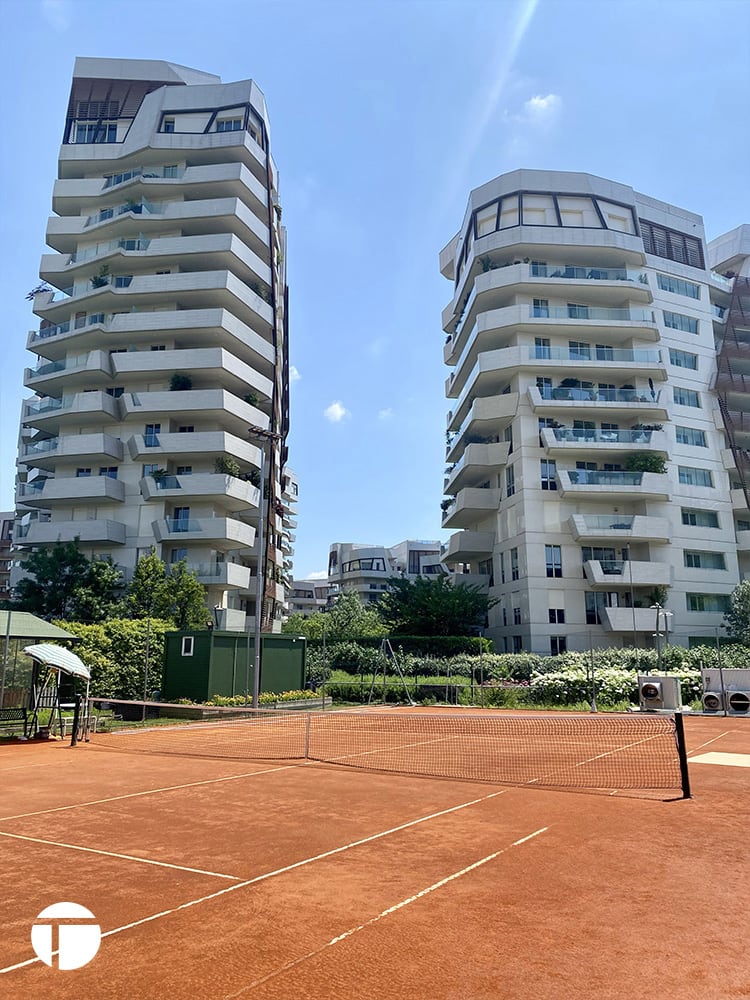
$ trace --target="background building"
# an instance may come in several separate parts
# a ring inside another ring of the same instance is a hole
[[[293,580],[288,602],[288,610],[290,614],[298,613],[308,615],[328,609],[329,585],[327,581],[318,579],[306,580]]]
[[[376,603],[388,588],[388,579],[394,576],[402,576],[409,579],[445,573],[446,569],[441,562],[441,547],[439,541],[424,541],[406,540],[390,548],[358,543],[334,543],[330,546],[328,570],[329,599],[333,599],[344,591],[354,591],[358,593],[363,603]]]
[[[456,529],[444,551],[446,564],[491,578],[490,594],[500,601],[490,613],[490,634],[500,650],[554,653],[596,645],[651,644],[658,631],[678,643],[715,638],[747,547],[740,529],[749,524],[743,450],[750,445],[750,408],[746,403],[747,299],[732,293],[748,276],[748,226],[712,243],[710,268],[701,217],[641,194],[626,186],[586,174],[521,170],[500,176],[472,192],[461,229],[440,254],[441,273],[454,283],[454,294],[443,315],[448,399],[444,528]],[[731,314],[732,351],[721,349]],[[717,346],[724,361],[717,395]]]
[[[261,447],[266,453],[264,629],[279,622],[291,566],[289,538],[293,477],[285,470],[288,423],[288,355],[285,239],[264,96],[252,80],[223,84],[217,76],[159,61],[83,58],[76,61],[46,240],[53,252],[42,256],[40,274],[44,283],[32,298],[40,327],[29,334],[27,348],[38,357],[24,378],[33,395],[23,403],[14,543],[23,550],[77,536],[87,556],[110,556],[130,576],[138,559],[154,547],[167,564],[185,559],[207,589],[208,606],[224,608],[223,627],[250,627],[255,614]],[[266,438],[248,432],[251,427],[266,433]]]
[[[0,512],[0,601],[7,600],[10,596],[11,557],[12,539],[12,533],[14,521],[14,512]]]

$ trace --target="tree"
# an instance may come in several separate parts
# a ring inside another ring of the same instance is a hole
[[[57,542],[51,548],[43,547],[30,554],[24,563],[24,569],[29,575],[18,583],[17,590],[17,606],[43,617],[68,616],[91,622],[103,621],[112,614],[117,602],[117,596],[123,585],[122,573],[109,558],[89,560],[81,550],[77,538],[70,542]]]
[[[173,628],[172,622],[153,618],[147,621],[113,618],[102,624],[87,624],[59,619],[54,623],[81,638],[74,650],[91,671],[91,693],[94,697],[136,699],[143,698],[146,653],[146,638],[148,634],[149,668],[147,683],[148,693],[161,686],[161,682],[165,632]]]
[[[488,610],[498,602],[484,595],[479,587],[454,583],[446,576],[438,576],[431,579],[419,577],[413,581],[393,577],[389,582],[389,590],[380,601],[380,614],[394,634],[430,636],[443,635],[447,636],[470,635],[485,624]]]
[[[384,636],[388,634],[388,630],[377,608],[364,606],[356,592],[348,592],[341,595],[329,611],[315,613],[309,616],[298,614],[291,615],[282,628],[283,633],[304,636],[309,639],[321,639],[325,630],[326,639],[341,640]]]
[[[186,562],[182,560],[172,566],[169,574],[166,578],[166,592],[169,614],[178,630],[197,628],[205,628],[209,618],[205,601],[206,590],[198,580],[196,573],[188,569]]]
[[[729,610],[724,616],[726,630],[730,640],[750,647],[750,580],[743,580],[734,590],[730,596],[730,605]]]
[[[172,621],[177,629],[204,628],[209,618],[205,602],[205,588],[199,582],[195,573],[189,570],[184,560],[172,565],[168,574],[166,564],[153,551],[138,561],[124,605],[131,618],[145,618],[154,617]]]

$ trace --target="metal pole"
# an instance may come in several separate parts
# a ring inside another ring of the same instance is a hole
[[[723,714],[726,718],[728,714],[727,707],[726,694],[722,664],[721,659],[719,637],[719,628],[716,626],[715,631],[717,654],[717,661],[721,691]]]
[[[261,626],[263,598],[265,586],[265,554],[263,546],[265,474],[265,440],[260,436],[260,489],[258,530],[256,535],[258,548],[256,586],[255,618],[254,625],[254,658],[252,696],[252,707],[257,710],[259,701]],[[246,689],[250,687],[248,678]],[[249,672],[249,657],[247,668]]]
[[[6,623],[2,671],[2,675],[0,679],[0,708],[2,708],[4,703],[4,698],[7,666],[8,662],[12,611],[6,610]]]
[[[148,683],[149,661],[150,643],[150,632],[151,628],[150,611],[147,620],[147,627],[145,653],[144,680],[143,696],[142,721],[145,722],[146,718],[147,685]]]
[[[593,638],[592,632],[589,632],[590,654],[591,687],[591,712],[594,713],[598,712],[596,701],[595,674]]]
[[[630,587],[630,593],[632,614],[633,626],[633,644],[635,650],[637,647],[637,639],[636,618],[634,598],[633,578],[632,573],[632,562],[630,549],[629,546],[627,550],[628,556],[629,577]]]
[[[661,605],[657,603],[655,606],[656,610],[656,636],[655,634],[657,653],[657,668],[658,674],[662,674],[662,653],[661,646],[660,623]]]

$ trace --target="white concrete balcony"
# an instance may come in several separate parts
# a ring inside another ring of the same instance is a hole
[[[122,461],[124,457],[124,448],[120,439],[107,434],[68,434],[31,443],[22,449],[20,461],[34,468],[53,470],[61,460],[86,457],[93,462],[100,462],[110,459]]]
[[[109,314],[115,312],[144,311],[162,301],[169,303],[177,301],[178,310],[203,309],[219,307],[227,310],[241,321],[262,333],[269,334],[273,324],[273,313],[270,305],[246,283],[227,270],[210,271],[189,271],[170,274],[126,275],[112,275],[105,285],[94,288],[89,281],[72,295],[57,299],[48,292],[35,296],[34,311],[50,323],[60,324],[71,320],[71,310]],[[270,270],[266,268],[268,275],[270,283]]]
[[[643,541],[657,543],[667,543],[671,541],[672,529],[667,518],[649,515],[622,514],[615,512],[604,514],[573,514],[569,519],[569,526],[575,541],[605,541],[617,545],[623,542]]]
[[[90,476],[50,478],[45,481],[21,484],[18,491],[18,498],[26,506],[43,508],[92,502],[99,504],[109,502],[123,502],[125,498],[125,488],[123,482],[107,476],[94,475]]]
[[[611,589],[650,586],[672,586],[672,569],[670,564],[647,561],[625,560],[587,560],[583,565],[586,578],[593,587]]]
[[[444,492],[449,493],[455,493],[465,486],[474,486],[478,485],[507,464],[511,444],[505,442],[490,444],[469,444],[461,456],[446,476]]]
[[[240,511],[258,507],[259,489],[250,483],[229,475],[201,473],[186,475],[168,475],[161,477],[147,476],[140,480],[141,493],[146,501],[173,502],[179,504],[189,501],[210,499],[215,506],[231,512]]]
[[[456,528],[467,527],[488,516],[497,512],[501,497],[499,489],[492,489],[464,488],[457,495],[454,502],[443,512],[442,528]]]
[[[156,541],[160,543],[167,542],[174,544],[204,543],[222,551],[228,551],[239,548],[252,548],[255,540],[255,528],[236,519],[212,517],[214,518],[181,519],[167,518],[152,522],[152,528]]]
[[[567,339],[609,344],[617,347],[634,339],[655,342],[659,340],[659,331],[654,310],[645,308],[628,306],[608,308],[592,305],[535,307],[532,303],[505,304],[503,300],[495,307],[491,305],[491,298],[482,292],[482,286],[487,285],[488,274],[478,275],[460,322],[445,347],[444,354],[447,363],[454,364],[470,340],[479,340],[479,351],[496,346],[491,343],[487,345],[482,341],[496,339],[499,332],[506,331],[547,336],[552,332]]]
[[[226,455],[235,457],[239,462],[260,469],[260,449],[255,445],[235,435],[219,431],[187,433],[156,433],[149,435],[140,434],[131,436],[127,442],[128,452],[132,460],[141,460],[151,463],[174,457],[190,456],[195,459],[210,459]]]
[[[173,372],[189,373],[194,385],[199,382],[209,383],[212,388],[223,388],[242,399],[252,389],[255,395],[266,402],[271,398],[273,391],[272,381],[255,371],[252,367],[222,348],[193,348],[181,350],[150,351],[133,351],[112,355],[113,376],[121,381],[132,375],[164,373],[166,383]]]
[[[96,349],[83,357],[73,357],[50,362],[41,362],[34,368],[25,368],[24,383],[28,388],[42,394],[53,393],[57,385],[63,385],[68,391],[88,385],[95,379],[109,378],[113,372],[109,353]]]
[[[542,444],[549,455],[605,453],[628,453],[646,450],[653,451],[666,455],[668,451],[667,437],[665,432],[642,429],[604,431],[600,429],[563,427],[542,429],[541,434]]]
[[[631,499],[636,500],[668,500],[671,495],[669,477],[665,474],[647,472],[599,471],[580,469],[562,470],[558,469],[557,476],[559,495],[565,498],[585,497],[591,499],[599,498],[613,502]]]
[[[77,537],[82,544],[101,543],[124,545],[126,538],[126,529],[124,523],[106,519],[93,519],[89,520],[36,521],[29,524],[26,528],[14,533],[14,544],[23,545],[49,545],[59,541],[67,541]]]
[[[656,632],[656,611],[650,608],[604,607],[599,610],[601,625],[608,631],[618,633],[631,633],[635,632],[652,634]],[[663,616],[661,620],[662,636],[664,621]]]
[[[27,349],[52,360],[64,359],[70,351],[81,352],[98,348],[104,339],[114,346],[142,347],[147,350],[154,338],[179,340],[181,346],[201,348],[208,344],[224,348],[243,360],[267,378],[273,378],[275,351],[270,341],[270,334],[262,335],[224,309],[181,310],[114,314],[92,313],[61,324],[44,327],[30,333],[27,339]]]
[[[454,586],[463,586],[471,588],[477,588],[479,592],[485,595],[489,594],[490,576],[486,574],[472,573],[455,573],[450,576],[450,580]]]
[[[179,391],[124,393],[120,399],[125,418],[151,422],[170,419],[177,411],[187,424],[197,420],[218,421],[226,431],[239,437],[247,434],[247,428],[251,425],[268,429],[269,417],[260,410],[227,391],[219,389],[191,389]]]
[[[546,373],[576,377],[582,381],[605,380],[634,381],[638,377],[651,377],[653,381],[667,381],[667,369],[659,350],[636,350],[607,347],[603,345],[584,351],[575,351],[570,348],[517,345],[477,353],[478,345],[474,340],[467,345],[453,372],[446,381],[446,395],[455,399],[464,391],[474,395],[488,396],[507,383],[510,374],[526,370],[538,375]]]
[[[48,397],[38,401],[25,402],[23,410],[23,421],[26,425],[54,432],[59,428],[74,423],[79,424],[106,421],[118,422],[120,418],[118,400],[101,390],[81,392],[59,398]]]
[[[188,564],[188,568],[196,573],[201,584],[212,587],[221,586],[242,590],[250,589],[252,585],[253,575],[251,568],[237,563],[222,562],[224,563],[214,563]]]
[[[743,511],[748,512],[747,502],[744,490],[740,488],[735,488],[730,491],[732,509],[739,512]]]
[[[508,393],[499,396],[473,399],[468,407],[463,408],[463,414],[448,412],[448,432],[453,435],[448,448],[447,458],[449,462],[457,459],[469,443],[490,443],[489,439],[503,432],[517,413],[519,398],[519,393]],[[469,437],[476,437],[478,441],[469,441]]]
[[[744,554],[750,552],[750,530],[743,529],[743,530],[736,530],[736,541],[737,551]]]
[[[454,533],[449,539],[447,544],[443,546],[442,561],[449,565],[461,562],[467,563],[490,558],[493,552],[495,537],[492,532],[480,532],[465,530]]]
[[[535,386],[530,386],[527,391],[532,410],[550,416],[554,413],[574,414],[579,412],[585,415],[601,414],[600,419],[630,419],[637,423],[668,420],[668,403],[665,391],[659,390],[651,394],[650,390],[622,388],[602,390],[559,385],[548,389],[541,390]]]

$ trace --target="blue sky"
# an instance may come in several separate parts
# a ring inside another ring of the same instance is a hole
[[[748,131],[744,118],[750,90],[750,4],[745,0],[494,0],[304,3],[237,0],[111,0],[3,0],[2,16],[3,216],[4,361],[0,373],[0,509],[12,509],[14,464],[24,367],[34,362],[25,350],[26,332],[37,325],[24,296],[36,283],[75,55],[165,59],[214,73],[226,81],[254,78],[267,96],[289,245],[291,361],[299,377],[292,386],[291,462],[301,481],[294,576],[324,571],[331,541],[359,541],[391,545],[405,538],[447,538],[440,528],[445,420],[442,311],[452,290],[438,272],[438,252],[459,227],[469,189],[515,167],[582,170],[633,185],[639,191],[703,214],[709,238],[750,220]]]

